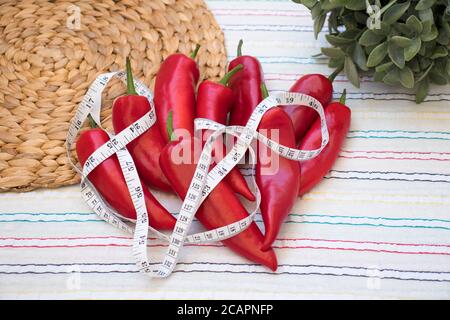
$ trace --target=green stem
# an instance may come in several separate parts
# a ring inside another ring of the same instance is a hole
[[[195,59],[197,55],[200,48],[200,44],[197,44],[196,47],[192,53],[191,52],[190,58]]]
[[[238,44],[237,51],[237,57],[243,56],[242,55],[242,49],[243,41],[244,40],[240,39]]]
[[[329,78],[330,82],[333,82],[334,81],[336,76],[343,70],[344,66],[345,65],[342,65],[338,67],[333,73],[328,76],[328,80]]]
[[[243,69],[243,65],[241,64],[239,64],[227,73],[224,76],[219,82],[221,84],[225,86],[227,86],[231,78],[239,71]]]
[[[169,111],[166,123],[166,128],[168,136],[171,142],[176,140],[176,137],[174,133],[173,124],[173,114],[172,110],[170,111]]]
[[[344,105],[345,105],[346,99],[346,89],[344,89],[339,101],[339,103],[340,103]]]
[[[137,93],[134,85],[132,72],[131,65],[129,57],[127,57],[126,60],[126,65],[127,83],[127,94],[132,95],[137,95]]]
[[[262,82],[261,85],[261,90],[263,99],[267,98],[269,95],[268,89],[267,88],[264,82]]]
[[[98,126],[95,121],[91,115],[92,114],[88,114],[87,119],[88,117],[89,125],[92,128],[97,128]]]

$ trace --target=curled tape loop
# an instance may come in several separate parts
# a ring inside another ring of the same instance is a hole
[[[75,163],[70,152],[77,136],[89,113],[100,128],[101,93],[112,78],[116,77],[126,83],[126,73],[121,71],[102,74],[98,76],[89,88],[71,121],[66,140],[67,156],[72,166],[81,176],[81,192],[83,198],[89,206],[99,217],[117,228],[134,235],[133,240],[133,253],[138,269],[151,277],[164,278],[169,276],[175,268],[180,250],[185,243],[200,243],[218,241],[232,237],[246,229],[253,221],[261,200],[261,196],[253,175],[252,182],[255,188],[256,198],[255,209],[245,218],[226,226],[204,232],[188,235],[192,221],[199,207],[213,189],[242,158],[249,151],[253,167],[256,162],[256,154],[251,144],[255,138],[281,156],[297,161],[310,159],[318,155],[328,143],[329,138],[323,108],[319,101],[307,95],[295,93],[282,93],[268,96],[256,107],[245,127],[239,126],[225,126],[207,119],[195,119],[196,130],[205,129],[213,131],[205,143],[186,197],[180,210],[174,230],[170,236],[156,230],[148,225],[148,215],[142,191],[142,186],[133,160],[125,145],[138,137],[156,123],[152,92],[142,83],[134,78],[134,83],[138,94],[146,97],[150,103],[151,108],[149,112],[116,135],[108,133],[111,139],[90,155],[83,167]],[[322,142],[320,148],[313,150],[301,150],[285,147],[257,132],[257,128],[265,112],[279,105],[303,105],[313,109],[319,114],[321,121]],[[106,159],[114,154],[118,157],[136,213],[137,220],[125,218],[107,204],[88,179],[88,174]],[[212,146],[215,140],[224,133],[238,137],[234,146],[212,170],[208,171],[212,160]],[[148,231],[153,232],[156,237],[169,243],[161,264],[149,263],[147,253]],[[134,229],[129,225],[130,221],[135,224]]]

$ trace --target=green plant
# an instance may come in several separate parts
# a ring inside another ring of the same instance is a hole
[[[444,86],[450,82],[450,66],[449,49],[450,27],[450,0],[412,0],[406,1],[394,0],[388,1],[373,0],[292,0],[305,6],[311,11],[314,22],[314,33],[316,38],[328,19],[328,33],[325,38],[333,47],[321,49],[323,54],[329,57],[329,66],[336,69],[334,75],[344,70],[350,82],[359,88],[359,73],[373,74],[374,80],[383,82],[389,85],[401,85],[407,88],[414,88],[416,93],[416,103],[422,102],[428,93],[430,82]]]

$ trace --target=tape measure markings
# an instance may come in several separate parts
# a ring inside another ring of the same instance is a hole
[[[70,153],[71,147],[87,116],[91,114],[95,122],[100,125],[101,94],[107,84],[112,78],[116,77],[126,82],[125,72],[112,72],[98,76],[88,90],[81,102],[70,125],[66,143],[69,161],[82,178],[81,189],[83,198],[95,213],[101,218],[116,227],[131,234],[134,230],[123,221],[135,222],[133,242],[133,253],[138,269],[152,277],[168,277],[174,269],[184,242],[191,243],[209,242],[227,239],[245,230],[253,221],[261,200],[260,192],[256,185],[256,208],[247,217],[226,226],[207,231],[189,235],[187,233],[197,210],[209,194],[241,159],[248,149],[254,166],[256,157],[255,152],[250,145],[255,138],[284,157],[294,160],[304,160],[312,158],[321,152],[328,142],[328,132],[322,106],[313,98],[303,94],[285,93],[267,97],[255,109],[245,127],[234,126],[227,127],[206,119],[195,119],[196,130],[205,129],[214,131],[206,141],[187,193],[179,213],[175,227],[170,237],[156,230],[148,225],[148,216],[141,183],[133,160],[125,146],[150,128],[156,121],[152,94],[141,82],[134,80],[136,91],[148,99],[152,108],[149,112],[115,136],[109,133],[111,139],[90,155],[83,168],[73,163]],[[321,120],[322,140],[321,147],[315,150],[297,150],[281,145],[257,132],[257,127],[266,111],[280,104],[289,105],[306,105],[318,112]],[[117,155],[136,213],[136,221],[123,217],[106,203],[86,176],[105,159],[115,154]],[[215,140],[224,133],[239,137],[231,150],[213,169],[208,172],[212,159],[212,146]],[[170,242],[161,264],[155,266],[147,260],[147,240],[149,230],[155,233],[156,237]]]

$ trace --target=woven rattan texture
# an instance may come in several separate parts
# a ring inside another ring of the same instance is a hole
[[[203,78],[217,79],[222,75],[226,64],[226,57],[223,34],[215,19],[202,0],[192,0],[64,1],[0,0],[0,191],[26,191],[41,187],[52,188],[79,182],[79,177],[71,168],[66,157],[64,144],[70,120],[90,84],[98,74],[110,71],[123,70],[126,56],[130,55],[135,76],[153,89],[155,74],[164,58],[175,52],[190,53],[198,43],[201,47],[197,59]],[[125,92],[124,84],[114,80],[103,94],[102,125],[111,130],[111,106],[113,99]]]

